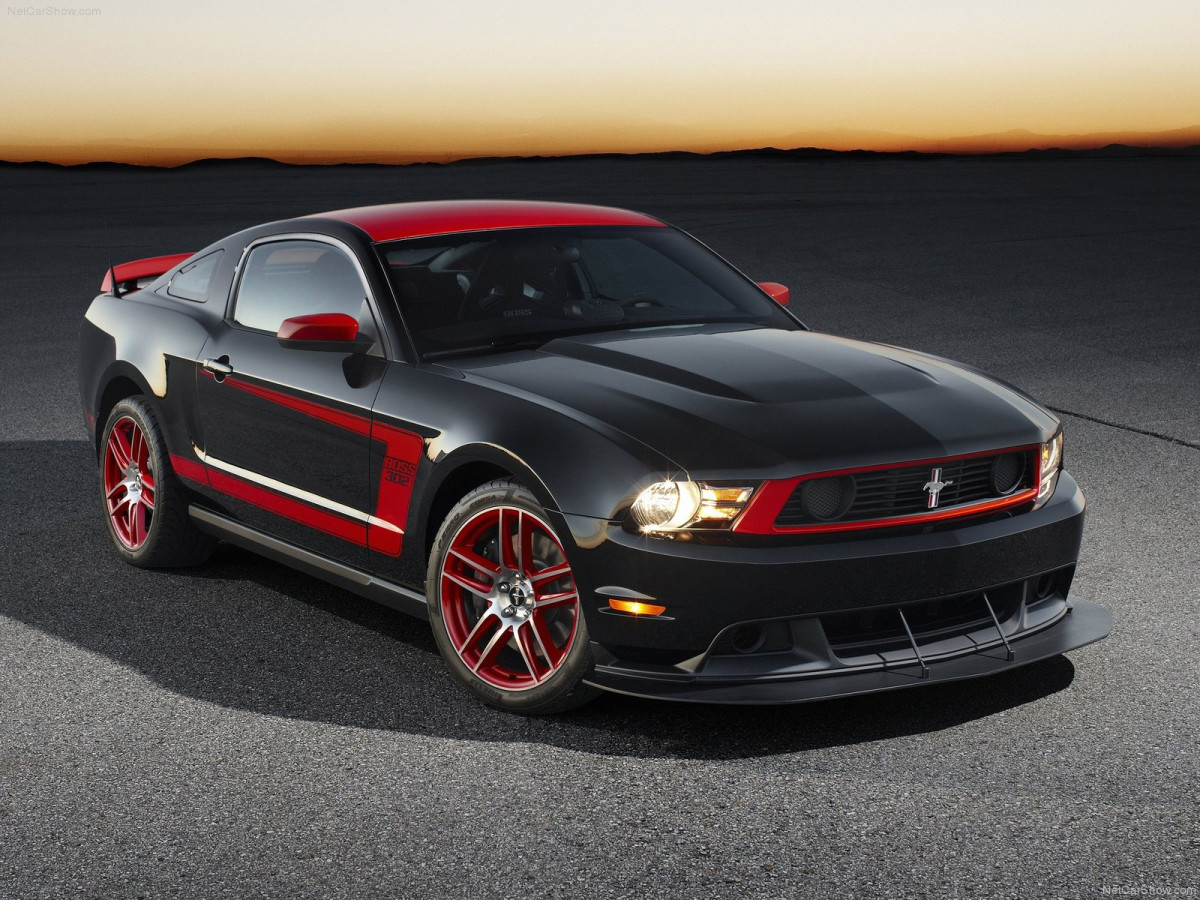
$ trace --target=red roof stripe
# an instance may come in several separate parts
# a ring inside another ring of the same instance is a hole
[[[469,200],[401,203],[353,208],[322,213],[311,217],[336,219],[360,227],[376,242],[452,233],[530,227],[596,225],[653,226],[665,227],[665,223],[644,214],[620,209],[582,204],[528,201]]]

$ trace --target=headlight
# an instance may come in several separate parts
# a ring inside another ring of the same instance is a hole
[[[1040,507],[1051,497],[1055,489],[1062,466],[1063,454],[1063,433],[1061,429],[1050,441],[1041,445],[1039,457],[1041,469],[1040,473],[1038,494],[1035,503],[1035,507]]]
[[[690,527],[703,528],[728,528],[743,509],[753,493],[754,486],[736,485],[732,486],[689,482],[660,482],[653,484],[641,492],[632,505],[630,512],[634,521],[643,532],[658,532],[678,530]]]

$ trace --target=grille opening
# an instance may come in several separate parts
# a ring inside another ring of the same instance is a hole
[[[762,647],[766,638],[766,632],[761,625],[753,624],[741,625],[734,629],[730,636],[730,644],[735,651],[743,654],[752,653]]]
[[[1043,600],[1054,593],[1056,585],[1055,573],[1048,573],[1039,578],[1036,585],[1036,595],[1039,600]]]
[[[808,480],[800,486],[800,505],[809,518],[820,521],[828,521],[844,515],[852,505],[855,495],[855,484],[852,476],[844,476]]]
[[[1068,566],[1042,575],[1030,583],[1029,603],[1039,603],[1057,597],[1064,598],[1068,595],[1074,572],[1074,566]]]
[[[1003,498],[1033,486],[1033,450],[1021,451],[947,460],[942,462],[863,471],[840,476],[808,479],[799,483],[777,516],[775,525],[780,528],[799,527],[833,521],[862,521],[920,514],[956,506]],[[935,471],[942,486],[936,492],[936,507],[930,507]]]
[[[991,469],[991,486],[994,493],[999,496],[1006,496],[1017,490],[1021,483],[1025,470],[1026,454],[1013,454],[1001,454],[994,458]]]
[[[910,643],[895,607],[820,616],[821,622],[834,653],[839,656],[879,653],[910,648]],[[901,607],[915,638],[920,643],[994,627],[981,592],[905,605]],[[998,621],[1003,623],[1017,613],[1021,602],[1020,584],[987,592]]]
[[[719,637],[712,647],[712,656],[734,656],[756,654],[765,654],[790,651],[793,647],[793,640],[789,623],[785,619],[759,622],[744,622],[726,629]]]

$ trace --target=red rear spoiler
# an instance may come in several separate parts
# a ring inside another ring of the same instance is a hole
[[[156,277],[163,274],[190,257],[192,253],[185,253],[141,259],[110,267],[101,284],[101,290],[119,295],[124,291],[135,289],[140,281]]]

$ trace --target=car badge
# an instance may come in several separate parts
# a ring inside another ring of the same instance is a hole
[[[931,472],[931,480],[924,485],[923,490],[928,493],[928,497],[927,508],[933,509],[938,507],[940,492],[946,487],[953,484],[953,480],[941,481],[942,469],[939,467],[934,467]]]

